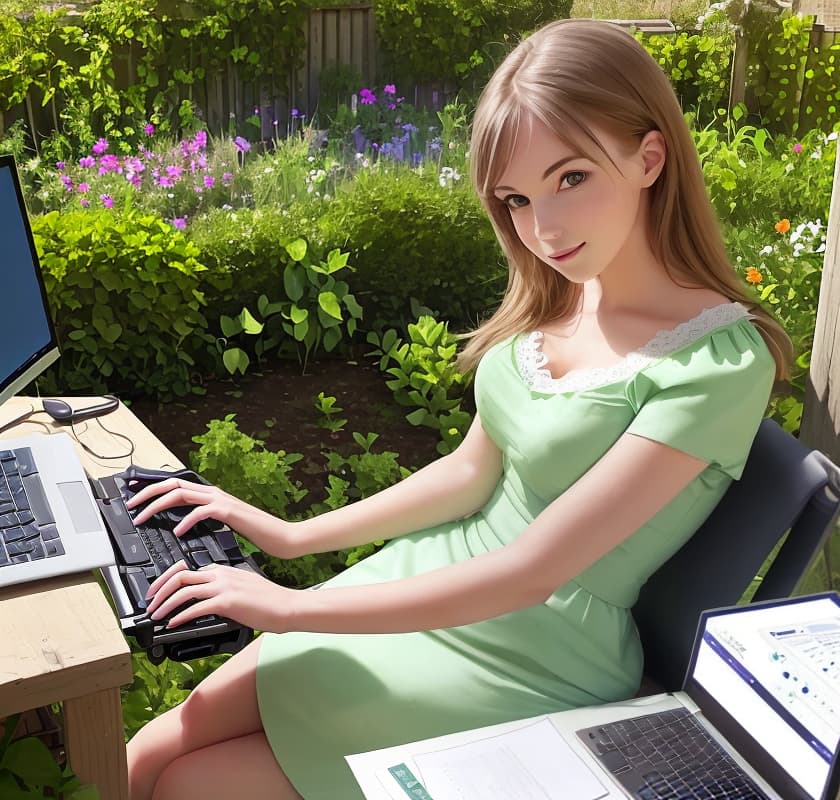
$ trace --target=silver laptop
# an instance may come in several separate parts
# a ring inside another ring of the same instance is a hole
[[[113,551],[82,466],[70,437],[63,433],[52,435],[36,434],[16,439],[0,439],[0,586],[86,570],[114,563]],[[60,355],[49,310],[36,251],[13,158],[0,155],[0,240],[4,246],[0,263],[0,424],[7,423],[14,414],[4,411],[4,402],[29,384]]]
[[[577,729],[575,733],[603,768],[604,778],[616,783],[626,795],[644,800],[659,798],[769,798],[785,800],[834,800],[840,788],[840,593],[827,593],[703,612],[682,692],[674,694],[671,708],[651,714],[625,713],[619,718]]]

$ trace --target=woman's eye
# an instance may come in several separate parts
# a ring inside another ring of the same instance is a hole
[[[516,209],[526,207],[529,203],[528,198],[522,195],[511,194],[505,197],[502,201],[511,209]]]
[[[564,174],[561,180],[561,187],[565,186],[574,187],[582,183],[586,179],[587,175],[584,171],[573,171]]]

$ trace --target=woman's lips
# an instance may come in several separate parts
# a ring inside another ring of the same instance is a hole
[[[580,251],[585,244],[585,242],[577,246],[576,247],[550,254],[549,259],[556,261],[565,261],[572,257]]]

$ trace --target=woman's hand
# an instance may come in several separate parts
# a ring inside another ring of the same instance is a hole
[[[175,536],[181,536],[198,523],[207,519],[213,519],[224,523],[268,554],[288,558],[288,552],[292,539],[291,533],[293,525],[256,508],[214,486],[196,483],[174,477],[148,485],[127,501],[125,506],[130,510],[147,503],[149,504],[133,517],[135,525],[140,525],[156,514],[176,506],[194,506],[173,529]]]
[[[287,630],[294,590],[279,586],[252,570],[212,564],[195,571],[190,570],[184,561],[178,561],[152,583],[146,597],[152,599],[147,609],[152,619],[160,619],[181,608],[168,622],[167,628],[172,628],[204,615],[213,614],[229,618],[243,625],[262,631],[283,632]],[[190,601],[196,601],[183,608]]]

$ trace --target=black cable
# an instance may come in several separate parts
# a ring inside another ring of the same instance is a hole
[[[98,459],[105,460],[113,460],[131,457],[135,450],[135,444],[131,438],[123,434],[105,427],[99,418],[95,418],[98,425],[106,432],[127,442],[130,449],[125,453],[117,455],[107,455],[99,454],[86,444],[80,437],[79,432],[76,431],[75,423],[71,422],[70,425],[73,435],[76,440],[88,454]]]

